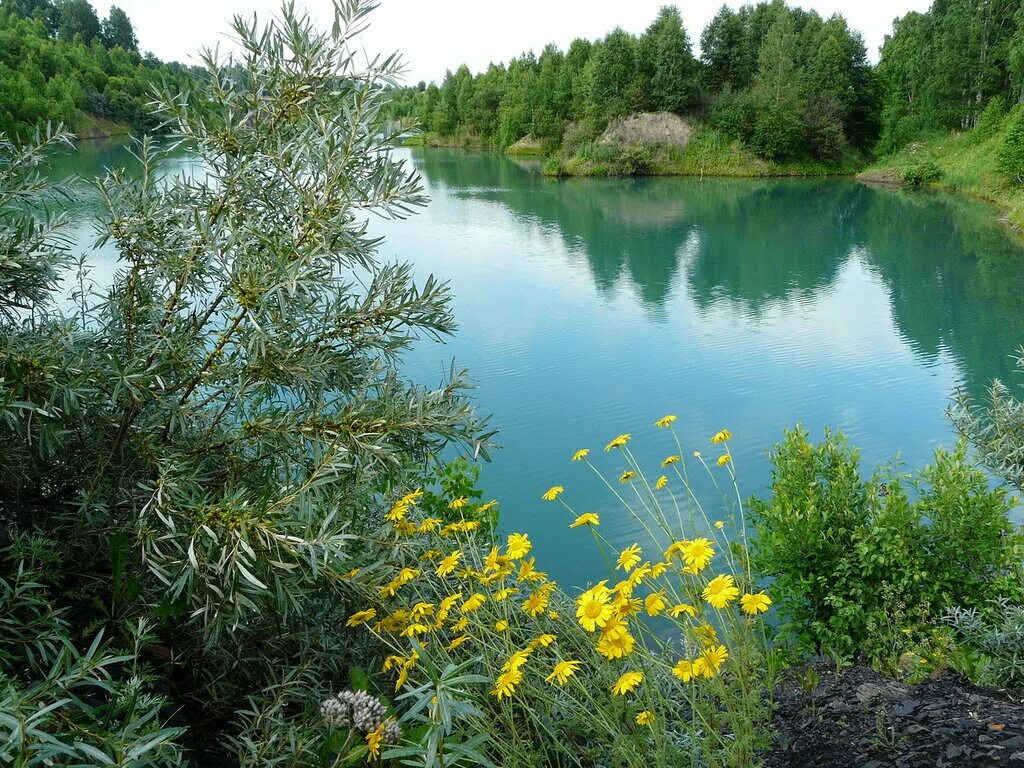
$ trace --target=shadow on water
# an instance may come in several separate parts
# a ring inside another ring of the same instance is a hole
[[[1011,354],[1024,340],[1024,242],[995,219],[992,207],[955,196],[869,186],[846,180],[550,179],[541,175],[537,164],[519,164],[497,154],[433,151],[414,151],[414,162],[434,191],[502,206],[515,217],[558,232],[569,250],[583,252],[598,293],[608,298],[623,280],[630,280],[654,318],[684,277],[683,286],[700,312],[724,301],[755,322],[775,304],[809,301],[830,291],[849,259],[860,258],[885,284],[895,325],[924,366],[932,364],[943,354],[951,355],[961,369],[964,385],[977,394],[996,377],[1007,381],[1015,369]]]

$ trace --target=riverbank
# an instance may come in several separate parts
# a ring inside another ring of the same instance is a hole
[[[986,134],[976,129],[972,131],[940,134],[911,144],[897,153],[880,159],[857,174],[857,179],[868,182],[928,187],[970,196],[993,203],[1000,210],[1000,218],[1018,230],[1024,229],[1024,188],[1009,183],[996,171],[996,158],[1005,138],[1004,130],[995,130]]]

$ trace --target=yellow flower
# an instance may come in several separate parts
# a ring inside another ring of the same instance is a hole
[[[523,604],[523,608],[526,613],[532,617],[539,617],[548,607],[551,594],[554,588],[554,584],[548,584],[540,587],[533,592]]]
[[[687,543],[682,552],[686,564],[699,571],[707,567],[714,555],[715,551],[709,540],[705,538],[698,538]]]
[[[629,575],[625,581],[626,587],[631,590],[640,585],[643,581],[652,572],[652,567],[648,561],[642,565],[634,569]]]
[[[614,609],[610,602],[610,592],[606,586],[607,582],[603,581],[581,594],[577,601],[577,608],[576,615],[581,626],[588,631],[592,632],[606,624],[612,617]]]
[[[731,459],[731,455],[728,453],[722,455],[718,458],[716,462],[718,466],[724,466],[730,463]]]
[[[506,697],[510,697],[514,694],[516,686],[521,682],[523,676],[521,671],[519,669],[506,671],[497,677],[495,688],[490,692],[499,700]]]
[[[531,648],[524,649],[515,651],[504,664],[502,668],[503,672],[520,670],[526,663],[532,652]]]
[[[658,616],[668,606],[663,593],[655,592],[650,594],[646,597],[644,602],[645,610],[649,616],[654,617]]]
[[[677,417],[674,415],[667,415],[655,422],[655,426],[659,428],[663,428],[671,426],[671,424],[677,420]]]
[[[439,576],[446,576],[453,572],[456,568],[461,558],[462,554],[460,550],[455,550],[443,559],[438,565],[435,572]]]
[[[497,500],[492,500],[480,506],[477,511],[478,514],[483,514],[490,511],[492,509],[498,504]]]
[[[706,678],[710,678],[714,676],[728,657],[728,652],[724,645],[705,648],[701,655],[696,661],[694,665],[698,673]]]
[[[558,612],[553,610],[549,610],[548,613],[548,618],[552,620],[553,621],[555,621],[559,619],[559,614]]]
[[[545,681],[552,684],[556,682],[560,685],[564,686],[580,667],[582,663],[574,660],[558,661],[552,671],[545,679]]]
[[[639,545],[635,544],[628,547],[621,552],[617,560],[617,569],[622,569],[627,572],[640,563],[642,551]]]
[[[494,627],[497,632],[504,632],[509,630],[509,623],[505,620],[500,620],[495,623]]]
[[[452,500],[448,505],[451,509],[456,510],[460,509],[466,506],[469,500],[465,497],[459,497]]]
[[[499,569],[502,564],[503,559],[499,553],[499,547],[493,546],[490,551],[484,562],[484,567],[485,571],[494,571]]]
[[[714,526],[719,530],[723,530],[725,525],[723,521],[715,521]]]
[[[760,592],[761,593],[745,594],[741,597],[740,602],[742,611],[747,614],[753,616],[767,611],[772,602],[766,593]]]
[[[591,525],[598,526],[600,523],[599,516],[595,513],[584,513],[576,518],[569,526],[571,528],[576,528],[585,525]]]
[[[576,451],[572,457],[572,462],[577,462],[582,460],[586,458],[589,454],[590,450],[585,448]]]
[[[596,647],[597,651],[608,660],[623,658],[631,654],[635,647],[635,638],[629,633],[627,624],[619,624],[611,632],[602,633]]]
[[[732,439],[732,435],[730,431],[725,428],[714,435],[709,441],[714,444],[718,444],[726,442],[731,439]]]
[[[670,455],[663,460],[661,464],[663,468],[676,463],[680,461],[681,457],[678,455]]]
[[[686,615],[694,618],[697,614],[697,611],[695,607],[691,605],[683,603],[679,603],[668,610],[668,614],[674,618],[677,618],[682,615]]]
[[[505,588],[495,593],[492,597],[492,600],[498,602],[506,600],[510,596],[519,592],[519,588]]]
[[[452,640],[446,648],[447,652],[452,652],[463,644],[467,642],[471,639],[469,635],[464,634],[457,637]]]
[[[410,536],[416,532],[416,526],[411,521],[405,520],[401,520],[393,524],[394,529],[399,535],[406,536]]]
[[[436,613],[436,617],[443,621],[448,615],[452,609],[455,603],[459,601],[463,596],[461,591],[443,599],[440,604]]]
[[[465,631],[468,627],[469,623],[468,619],[464,617],[452,624],[450,628],[452,632],[457,633],[461,633]]]
[[[359,611],[350,616],[346,623],[347,627],[355,627],[365,623],[376,616],[376,611],[373,607],[365,610]]]
[[[657,479],[655,486],[656,490],[660,490],[667,486],[668,478],[664,474]]]
[[[621,675],[611,688],[612,693],[617,696],[624,696],[634,691],[642,682],[644,678],[642,672],[630,671]]]
[[[627,470],[620,475],[619,482],[622,483],[627,483],[635,477],[636,473],[632,471]]]
[[[625,446],[631,438],[631,435],[628,433],[620,435],[606,445],[604,450],[607,452],[615,448],[619,448]]]
[[[517,560],[526,556],[532,547],[532,543],[529,540],[527,534],[523,534],[513,533],[508,536],[507,541],[506,555],[511,559]]]
[[[734,582],[734,578],[728,574],[723,574],[714,578],[705,588],[702,593],[703,598],[710,604],[717,609],[721,609],[725,607],[730,603],[736,600],[739,595],[739,591]]]
[[[414,637],[418,635],[427,633],[430,629],[429,626],[419,623],[412,623],[401,633],[407,637]]]
[[[549,633],[543,633],[532,640],[529,646],[532,649],[548,647],[557,641],[557,636]]]
[[[688,659],[680,659],[673,668],[672,672],[681,682],[686,683],[690,682],[694,678],[695,674],[693,668],[693,664]]]
[[[542,499],[548,501],[552,501],[556,499],[564,492],[564,487],[556,485],[552,487],[542,495]]]
[[[666,562],[658,562],[651,566],[650,574],[649,574],[652,579],[660,578],[669,568],[670,564]]]
[[[380,755],[380,750],[383,740],[386,726],[385,722],[381,722],[375,729],[366,735],[366,741],[370,760],[374,761],[378,759]]]
[[[546,580],[548,574],[535,569],[536,559],[535,558],[523,559],[520,563],[518,577],[520,581],[527,581],[540,582]]]
[[[655,714],[648,709],[637,714],[635,721],[637,725],[648,726],[652,725],[655,720]]]
[[[483,605],[486,600],[486,595],[479,593],[475,593],[468,598],[460,607],[460,612],[463,614],[467,614],[477,610]]]

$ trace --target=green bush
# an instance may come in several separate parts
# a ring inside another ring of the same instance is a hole
[[[914,187],[920,187],[940,181],[943,175],[942,171],[935,162],[928,158],[915,158],[902,170],[901,177],[904,183]]]
[[[996,160],[999,173],[1010,182],[1018,184],[1024,183],[1024,108],[1018,107],[1011,113],[1006,136],[998,152]]]
[[[962,445],[952,452],[936,451],[935,462],[914,477],[898,474],[890,469],[862,478],[858,455],[840,434],[827,433],[823,443],[812,445],[805,430],[797,429],[772,451],[773,475],[770,497],[752,501],[752,514],[757,532],[753,547],[756,568],[774,578],[783,628],[799,650],[889,667],[928,632],[945,609],[979,604],[1019,584],[1012,529],[1007,515],[1012,503],[1004,489],[991,487],[984,472],[969,465]]]
[[[251,755],[249,733],[265,744],[322,743],[324,735],[310,731],[321,693],[343,687],[351,662],[370,651],[342,634],[351,600],[362,587],[354,568],[370,573],[392,554],[361,534],[374,529],[395,485],[414,482],[448,444],[487,450],[488,438],[465,393],[466,379],[458,373],[436,390],[403,381],[398,362],[415,340],[438,338],[454,330],[447,285],[431,277],[417,285],[408,264],[381,264],[365,223],[369,213],[402,218],[424,202],[420,182],[391,152],[398,136],[382,115],[398,66],[392,58],[367,65],[352,50],[371,3],[339,2],[334,32],[321,33],[288,6],[265,28],[239,18],[233,27],[242,51],[229,66],[206,55],[206,76],[185,95],[162,90],[159,115],[196,155],[205,173],[197,178],[163,175],[164,153],[148,141],[139,142],[140,174],[115,169],[97,185],[104,212],[104,238],[117,251],[118,270],[106,295],[80,294],[65,315],[52,302],[67,266],[57,219],[41,219],[47,189],[35,172],[43,150],[20,150],[0,140],[0,483],[0,655],[3,670],[0,721],[5,735],[29,719],[53,756],[76,750],[90,755],[71,764],[100,764],[131,749],[155,764],[181,765],[174,742],[189,748],[235,746],[241,765],[268,765]],[[47,606],[45,642],[18,633],[42,600]],[[28,765],[32,749],[15,744],[14,766]],[[309,765],[298,752],[285,765]]]
[[[1006,99],[1001,96],[994,96],[987,104],[979,116],[973,132],[975,139],[984,140],[998,133],[1002,128],[1009,110]]]

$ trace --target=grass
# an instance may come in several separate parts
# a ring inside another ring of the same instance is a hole
[[[913,143],[896,153],[880,159],[859,175],[863,180],[902,183],[906,171],[927,162],[933,163],[941,173],[940,179],[929,186],[965,194],[995,203],[1001,210],[1001,217],[1016,228],[1024,228],[1024,188],[1004,180],[996,170],[996,156],[1005,138],[1005,129],[1001,127],[985,136],[975,131],[936,134]]]
[[[644,147],[623,149],[595,144],[584,145],[570,156],[552,158],[546,167],[546,174],[561,176],[594,176],[639,175],[733,177],[819,176],[855,175],[858,165],[856,158],[847,158],[837,164],[814,161],[788,162],[775,162],[759,158],[737,140],[730,140],[715,130],[705,127],[697,129],[685,148],[666,145],[649,145]]]

